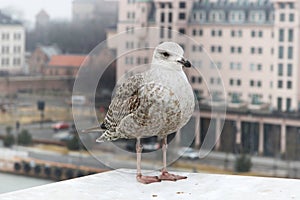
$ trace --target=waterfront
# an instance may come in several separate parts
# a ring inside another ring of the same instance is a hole
[[[0,194],[19,190],[29,188],[46,184],[52,183],[55,181],[49,180],[41,179],[23,176],[10,174],[2,173],[0,173]]]

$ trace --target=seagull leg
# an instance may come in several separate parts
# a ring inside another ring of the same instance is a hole
[[[174,181],[184,179],[188,178],[186,176],[182,176],[169,173],[167,170],[167,163],[166,165],[167,161],[167,137],[165,137],[164,139],[163,137],[162,144],[163,160],[163,167],[161,175],[159,177],[160,180]]]
[[[137,162],[137,173],[136,177],[137,181],[142,183],[147,184],[156,182],[160,182],[161,180],[157,177],[159,176],[146,176],[142,175],[141,170],[141,161],[142,145],[140,143],[140,138],[137,138],[136,146]]]

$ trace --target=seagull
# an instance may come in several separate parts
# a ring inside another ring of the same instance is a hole
[[[184,51],[177,43],[171,42],[164,42],[155,47],[150,69],[144,72],[136,74],[123,81],[116,90],[115,96],[113,97],[103,122],[100,126],[87,129],[82,131],[87,133],[92,132],[102,132],[102,134],[97,140],[97,142],[103,142],[114,141],[121,138],[128,139],[136,139],[137,170],[136,181],[147,184],[164,180],[173,181],[184,179],[188,177],[172,174],[167,171],[167,136],[172,133],[177,131],[183,127],[189,120],[194,110],[195,102],[192,88],[183,69],[184,67],[191,68],[191,63],[183,57]],[[158,136],[162,141],[163,163],[163,168],[160,176],[148,176],[142,175],[141,168],[141,155],[142,151],[141,138],[151,137],[152,136]]]

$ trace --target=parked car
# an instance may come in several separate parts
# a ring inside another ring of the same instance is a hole
[[[150,152],[158,150],[160,148],[160,144],[157,142],[150,142],[152,143],[147,143],[143,144],[143,151],[146,152]]]
[[[59,122],[54,124],[53,123],[52,127],[55,132],[60,131],[58,130],[62,130],[69,129],[70,125],[68,123],[64,122]]]
[[[72,134],[68,131],[65,131],[57,133],[52,137],[59,140],[65,142],[72,140],[74,136],[74,134]]]
[[[199,158],[199,152],[189,147],[183,147],[178,150],[178,155],[179,155],[183,158],[190,159],[194,160]]]
[[[144,138],[141,139],[141,143],[143,147],[143,152],[150,152],[158,150],[160,147],[161,146],[159,142],[157,142],[157,138],[155,135],[154,137]],[[136,140],[134,139],[135,140],[131,139],[133,140],[127,140],[126,143],[126,149],[132,152],[136,152]]]

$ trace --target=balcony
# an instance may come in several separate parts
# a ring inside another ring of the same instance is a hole
[[[119,200],[144,199],[153,199],[157,200],[170,199],[174,200],[179,199],[228,199],[232,200],[249,199],[261,199],[265,200],[284,199],[300,199],[300,181],[293,179],[286,179],[225,175],[207,174],[199,173],[177,172],[179,174],[188,176],[188,179],[175,182],[163,182],[146,185],[139,183],[135,180],[135,170],[122,169],[111,171],[74,179],[14,192],[0,195],[0,200],[13,200],[68,199],[95,200],[95,199],[108,200],[115,199]],[[147,171],[147,173],[156,175],[160,172],[153,172]]]

